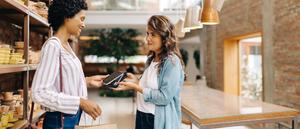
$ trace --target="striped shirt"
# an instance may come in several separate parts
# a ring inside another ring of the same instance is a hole
[[[86,82],[82,68],[81,62],[74,53],[75,52],[70,53],[65,50],[62,46],[60,40],[56,37],[50,37],[45,43],[42,48],[41,55],[41,59],[36,71],[33,81],[32,86],[32,98],[34,102],[40,104],[49,111],[57,111],[69,114],[76,114],[79,108],[80,98],[87,98],[87,91]],[[63,83],[63,92],[60,92],[60,75],[59,71],[60,67],[59,56],[61,55]]]

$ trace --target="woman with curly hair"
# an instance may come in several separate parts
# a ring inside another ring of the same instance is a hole
[[[180,90],[184,80],[183,63],[179,51],[175,34],[174,26],[167,17],[159,15],[153,15],[149,20],[147,26],[147,30],[146,41],[148,45],[149,52],[148,59],[146,63],[147,67],[141,77],[140,80],[132,74],[128,74],[128,79],[124,82],[120,82],[120,86],[114,90],[126,90],[133,89],[137,91],[137,107],[136,122],[135,129],[180,129],[181,121],[180,94]]]
[[[41,53],[41,61],[37,68],[32,85],[32,98],[34,102],[40,104],[46,111],[42,129],[54,129],[56,128],[73,129],[79,122],[82,111],[83,111],[95,119],[101,114],[101,109],[97,104],[91,101],[87,100],[87,86],[95,87],[99,87],[102,85],[102,81],[105,76],[98,75],[90,77],[85,77],[83,72],[81,63],[80,61],[73,51],[68,42],[69,36],[79,36],[81,31],[85,26],[84,22],[85,18],[85,10],[87,10],[87,3],[83,0],[53,0],[49,8],[48,15],[48,21],[53,29],[54,31],[54,36],[50,37],[43,45]]]

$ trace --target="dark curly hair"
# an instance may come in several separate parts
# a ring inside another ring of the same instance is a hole
[[[148,21],[147,25],[149,29],[156,33],[160,36],[162,41],[162,45],[161,52],[155,54],[153,50],[148,53],[148,56],[147,65],[149,65],[156,55],[159,59],[160,60],[158,64],[158,72],[160,72],[163,65],[165,61],[170,55],[175,54],[180,60],[182,67],[184,67],[181,54],[180,53],[177,42],[177,39],[175,33],[175,28],[174,26],[166,16],[160,15],[152,15]]]
[[[63,26],[65,18],[71,18],[73,17],[82,10],[86,10],[88,9],[87,4],[85,1],[86,0],[53,0],[51,4],[50,5],[48,12],[48,21],[55,32],[56,31],[57,31],[62,24]]]

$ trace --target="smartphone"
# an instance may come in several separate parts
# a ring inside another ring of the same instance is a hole
[[[113,72],[113,73],[108,76],[108,77],[103,80],[103,85],[108,87],[111,88],[116,88],[118,87],[118,83],[124,80],[127,76],[127,72]]]

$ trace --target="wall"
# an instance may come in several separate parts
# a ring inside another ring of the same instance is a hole
[[[300,102],[299,104],[300,96],[300,50],[300,26],[299,22],[300,16],[300,0],[274,0],[274,18],[273,31],[274,29],[273,36],[273,41],[274,46],[273,50],[274,52],[273,56],[274,60],[274,76],[275,84],[274,101],[278,104],[285,105],[290,107],[294,107],[300,110]]]
[[[201,70],[197,69],[193,55],[195,50],[200,50],[200,54],[201,57],[201,52],[200,48],[201,48],[200,38],[199,36],[200,30],[193,30],[190,32],[186,33],[184,38],[180,39],[179,40],[179,47],[183,49],[187,50],[188,54],[188,61],[185,70],[185,72],[187,76],[187,81],[192,83],[196,82],[196,76],[202,74]]]
[[[202,41],[207,45],[207,59],[205,71],[205,75],[207,76],[207,82],[209,86],[222,90],[223,90],[223,51],[223,47],[224,47],[223,43],[225,39],[232,37],[246,34],[255,32],[262,31],[262,0],[227,0],[224,4],[220,14],[220,19],[221,21],[219,25],[215,26],[206,26],[202,31],[206,33],[206,41]]]
[[[206,34],[200,37],[207,48],[206,52],[205,71],[206,78],[209,86],[223,91],[223,64],[223,54],[224,50],[223,45],[225,39],[233,37],[258,32],[262,32],[263,38],[263,71],[264,76],[263,80],[264,86],[264,99],[267,101],[282,105],[300,109],[300,105],[298,102],[300,98],[300,68],[299,70],[300,62],[300,26],[299,22],[300,16],[300,0],[227,0],[224,5],[220,14],[220,24],[216,26],[206,26],[203,30],[200,30]]]

